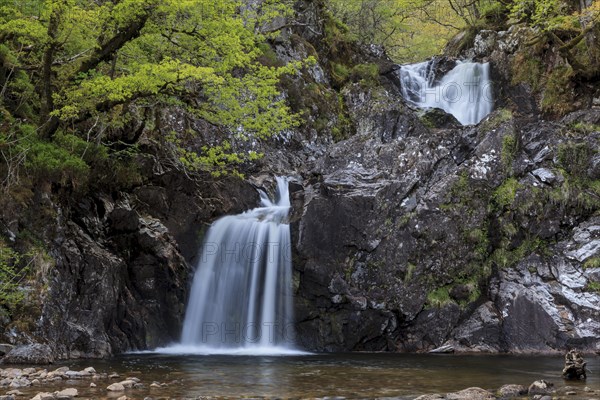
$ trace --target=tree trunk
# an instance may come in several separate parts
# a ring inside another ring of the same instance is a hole
[[[49,20],[47,33],[48,37],[48,42],[43,56],[42,67],[42,90],[41,124],[45,126],[43,133],[43,137],[51,137],[55,132],[58,125],[51,132],[47,128],[50,124],[50,113],[54,110],[53,89],[53,65],[58,44],[57,40],[64,3],[64,0],[59,0],[50,4],[53,8]]]

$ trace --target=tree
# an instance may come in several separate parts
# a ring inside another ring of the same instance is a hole
[[[532,43],[546,39],[558,46],[559,53],[569,64],[576,75],[584,79],[596,79],[600,71],[598,64],[599,59],[597,37],[598,23],[600,19],[600,0],[590,1],[536,0],[520,0],[514,2],[511,7],[511,15],[513,19],[527,22],[540,33]]]
[[[333,14],[342,22],[348,26],[351,34],[361,44],[376,44],[384,46],[390,56],[399,62],[412,62],[419,61],[439,53],[449,38],[463,27],[464,22],[452,6],[457,0],[421,0],[417,1],[397,0],[329,0],[329,7]]]
[[[240,137],[256,136],[264,138],[293,125],[295,120],[276,88],[281,74],[293,73],[299,65],[293,63],[283,67],[266,67],[256,61],[262,52],[260,45],[270,36],[261,29],[273,18],[286,15],[289,9],[283,1],[268,0],[249,7],[236,0],[33,0],[25,3],[8,0],[0,0],[0,106],[16,118],[23,118],[37,125],[44,139],[51,140],[59,130],[76,132],[82,122],[93,120],[99,133],[133,118],[144,119],[143,109],[177,105],[212,123],[225,127]]]

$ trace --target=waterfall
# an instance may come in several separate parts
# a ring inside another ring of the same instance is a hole
[[[277,192],[274,200],[269,199],[267,193],[260,191],[261,206],[238,215],[224,217],[216,221],[207,233],[200,255],[185,316],[181,345],[175,347],[174,352],[227,353],[256,354],[278,352],[277,350],[293,349],[294,332],[292,325],[292,283],[290,230],[287,220],[290,204],[287,178],[277,178]]]
[[[451,114],[463,125],[470,125],[477,124],[493,110],[493,98],[489,63],[463,62],[458,61],[456,66],[440,79],[435,76],[435,63],[430,61],[415,64],[402,66],[398,72],[401,84],[402,95],[410,103],[420,108],[439,108]]]

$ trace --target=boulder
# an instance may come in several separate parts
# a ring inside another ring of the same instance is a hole
[[[553,384],[544,380],[539,380],[534,382],[529,386],[528,391],[528,396],[543,395],[541,396],[546,395],[552,392]]]
[[[9,351],[1,361],[5,364],[50,364],[54,362],[54,356],[50,347],[43,344],[31,344],[27,345],[17,346]]]
[[[528,394],[528,389],[521,385],[511,384],[503,385],[498,391],[498,395],[503,398],[510,398],[523,396]]]
[[[439,108],[434,108],[423,111],[420,118],[422,123],[427,126],[433,128],[457,128],[461,126],[460,122],[452,115],[443,110]]]

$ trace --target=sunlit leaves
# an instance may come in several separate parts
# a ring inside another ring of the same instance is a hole
[[[48,126],[49,115],[65,128],[76,130],[79,123],[93,117],[105,127],[121,128],[124,121],[134,117],[128,113],[141,107],[186,106],[188,111],[221,127],[233,137],[245,139],[252,137],[265,138],[295,125],[296,121],[276,87],[283,73],[296,73],[298,64],[275,68],[263,66],[257,60],[262,54],[261,46],[272,35],[283,18],[291,13],[290,0],[267,0],[263,2],[251,3],[235,0],[141,0],[97,1],[77,0],[33,0],[22,2],[0,0],[0,68],[14,68],[8,74],[8,83],[0,82],[6,88],[0,101],[10,98],[14,103],[27,104],[38,110],[40,126]],[[236,162],[228,144],[205,150],[217,162]],[[26,87],[27,97],[18,98],[18,87]]]

